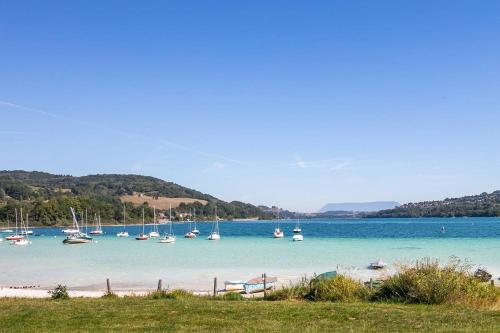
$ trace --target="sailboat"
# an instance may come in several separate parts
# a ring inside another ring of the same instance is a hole
[[[72,214],[73,224],[73,230],[77,230],[77,232],[75,233],[70,234],[64,241],[63,239],[63,244],[84,244],[92,242],[92,238],[81,232],[78,223],[76,216],[75,211],[72,206],[70,209]]]
[[[23,231],[22,228],[20,234],[24,236],[31,235],[33,235],[33,231],[28,229],[28,214],[26,214],[26,222],[24,226],[25,227]],[[21,222],[22,220],[22,215],[21,217]]]
[[[20,234],[26,237],[16,240],[14,240],[10,243],[13,245],[19,245],[23,246],[24,245],[28,245],[32,243],[28,240],[28,235],[26,226],[23,222],[22,209],[21,211],[20,222],[21,226],[21,230]],[[25,215],[28,217],[28,214]]]
[[[298,219],[297,220],[294,230],[293,228],[293,233],[301,233],[300,223]]]
[[[196,212],[194,208],[193,211],[194,215],[193,213],[194,228],[190,231],[194,234],[197,235],[200,233],[198,229],[197,230],[196,219]]]
[[[193,232],[191,220],[190,218],[189,221],[188,232],[183,236],[186,238],[191,238],[189,239],[196,238],[197,235]]]
[[[293,230],[294,236],[293,234],[292,240],[295,241],[303,241],[303,235],[301,233],[302,229],[300,228],[300,224],[298,218],[297,221],[295,228]]]
[[[125,204],[123,207],[123,231],[122,231],[118,233],[117,232],[117,237],[129,237],[129,233],[125,230]]]
[[[86,209],[85,222],[85,233],[83,233],[77,228],[72,227],[72,228],[63,229],[62,232],[67,235],[77,235],[75,234],[85,235],[86,237],[87,229],[87,211]],[[83,218],[82,220],[82,228],[83,226]]]
[[[148,240],[149,238],[149,236],[145,234],[144,227],[144,209],[143,207],[142,214],[142,232],[134,239],[139,240]]]
[[[208,240],[219,240],[220,238],[219,228],[218,221],[217,211],[217,207],[215,207],[215,219],[214,223],[212,227],[212,230],[208,238]]]
[[[158,231],[158,228],[156,222],[156,211],[154,206],[154,212],[153,225],[153,229],[150,233],[149,231],[149,237],[151,238],[155,237],[159,237],[160,235]]]
[[[16,241],[20,240],[24,238],[24,236],[19,233],[18,230],[18,213],[16,208],[15,211],[15,231],[14,235],[12,235],[8,236],[4,239],[12,241]],[[22,215],[22,207],[21,209],[21,217]]]
[[[167,233],[160,239],[160,243],[174,243],[176,240],[176,238],[173,232],[172,225],[171,207],[171,203],[170,205],[169,212],[169,222],[168,220],[169,228],[169,233]]]
[[[273,235],[274,238],[283,238],[284,236],[284,232],[280,229],[279,222],[279,210],[277,210],[277,224],[274,230]]]
[[[2,230],[1,232],[4,233],[12,233],[15,232],[11,229],[10,228],[10,221],[8,217],[7,218],[7,228]]]
[[[95,226],[94,229],[90,231],[90,234],[93,235],[102,235],[103,233],[101,222],[100,215],[95,214],[94,219]]]

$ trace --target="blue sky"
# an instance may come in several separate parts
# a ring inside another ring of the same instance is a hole
[[[500,189],[500,19],[500,2],[494,1],[186,1],[6,1],[0,3],[0,169],[41,170],[60,174],[135,173],[154,176],[230,200],[281,206],[292,210],[315,211],[328,202],[387,200],[408,202],[478,193]]]

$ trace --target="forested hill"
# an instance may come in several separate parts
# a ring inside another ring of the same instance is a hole
[[[196,208],[197,216],[201,219],[213,218],[215,205],[217,208],[219,217],[228,219],[257,217],[264,218],[270,217],[256,206],[235,201],[231,202],[224,202],[210,195],[153,177],[137,175],[127,175],[107,174],[76,177],[68,175],[56,175],[44,172],[10,171],[0,171],[0,221],[13,220],[15,208],[21,208],[30,215],[31,224],[50,225],[68,223],[70,219],[70,205],[80,212],[86,209],[90,214],[99,213],[104,222],[113,223],[121,222],[123,205],[121,198],[139,193],[145,197],[160,198],[188,198],[201,200],[199,202],[183,203],[173,210],[174,217],[178,217],[180,213],[188,213],[192,208]],[[136,219],[140,217],[144,206],[147,217],[152,217],[152,208],[145,204],[139,206],[126,203],[127,219]]]
[[[416,203],[410,203],[402,205],[393,209],[377,211],[379,212],[365,214],[364,217],[462,217],[466,216],[473,217],[491,217],[500,216],[500,191],[497,190],[489,194],[485,192],[479,195],[460,197],[462,198],[449,198],[439,201],[428,201]]]

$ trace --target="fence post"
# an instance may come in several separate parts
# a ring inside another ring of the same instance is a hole
[[[162,291],[162,279],[159,279],[157,289],[157,291],[160,291],[158,292]]]
[[[492,286],[496,286],[495,285],[493,278],[490,282]]]
[[[213,293],[214,297],[218,296],[217,295],[217,277],[214,277]]]
[[[266,273],[263,274],[263,278],[264,294],[264,299],[266,299],[267,293],[267,288],[266,277]]]
[[[372,289],[373,287],[373,278],[370,278],[369,285],[369,289]]]
[[[108,278],[106,279],[107,289],[107,294],[111,294],[111,292],[110,279]]]

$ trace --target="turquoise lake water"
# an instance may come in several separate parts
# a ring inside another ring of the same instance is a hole
[[[160,244],[156,238],[145,241],[137,241],[133,238],[139,231],[139,226],[127,226],[130,238],[117,238],[116,234],[122,227],[104,227],[105,235],[94,237],[95,243],[80,245],[63,245],[61,229],[53,228],[34,229],[40,236],[31,238],[32,244],[25,247],[11,245],[6,241],[0,243],[0,287],[24,285],[38,285],[42,288],[50,288],[59,283],[78,289],[104,289],[106,278],[110,278],[115,289],[139,290],[153,288],[161,277],[165,286],[202,290],[210,290],[213,277],[218,277],[220,281],[231,279],[248,279],[265,273],[294,281],[304,275],[334,270],[365,280],[383,273],[369,271],[366,267],[372,261],[381,258],[389,264],[388,273],[392,272],[397,264],[425,257],[437,258],[445,261],[452,255],[486,268],[496,276],[500,276],[500,219],[495,218],[442,219],[309,220],[301,223],[305,242],[291,242],[294,221],[282,221],[281,226],[285,233],[285,239],[272,239],[274,223],[270,221],[246,222],[220,222],[221,241],[206,241],[211,223],[198,223],[201,235],[196,239],[186,239],[182,236],[187,230],[187,224],[174,224],[177,240],[176,244]],[[445,234],[441,233],[441,226],[445,226]]]

